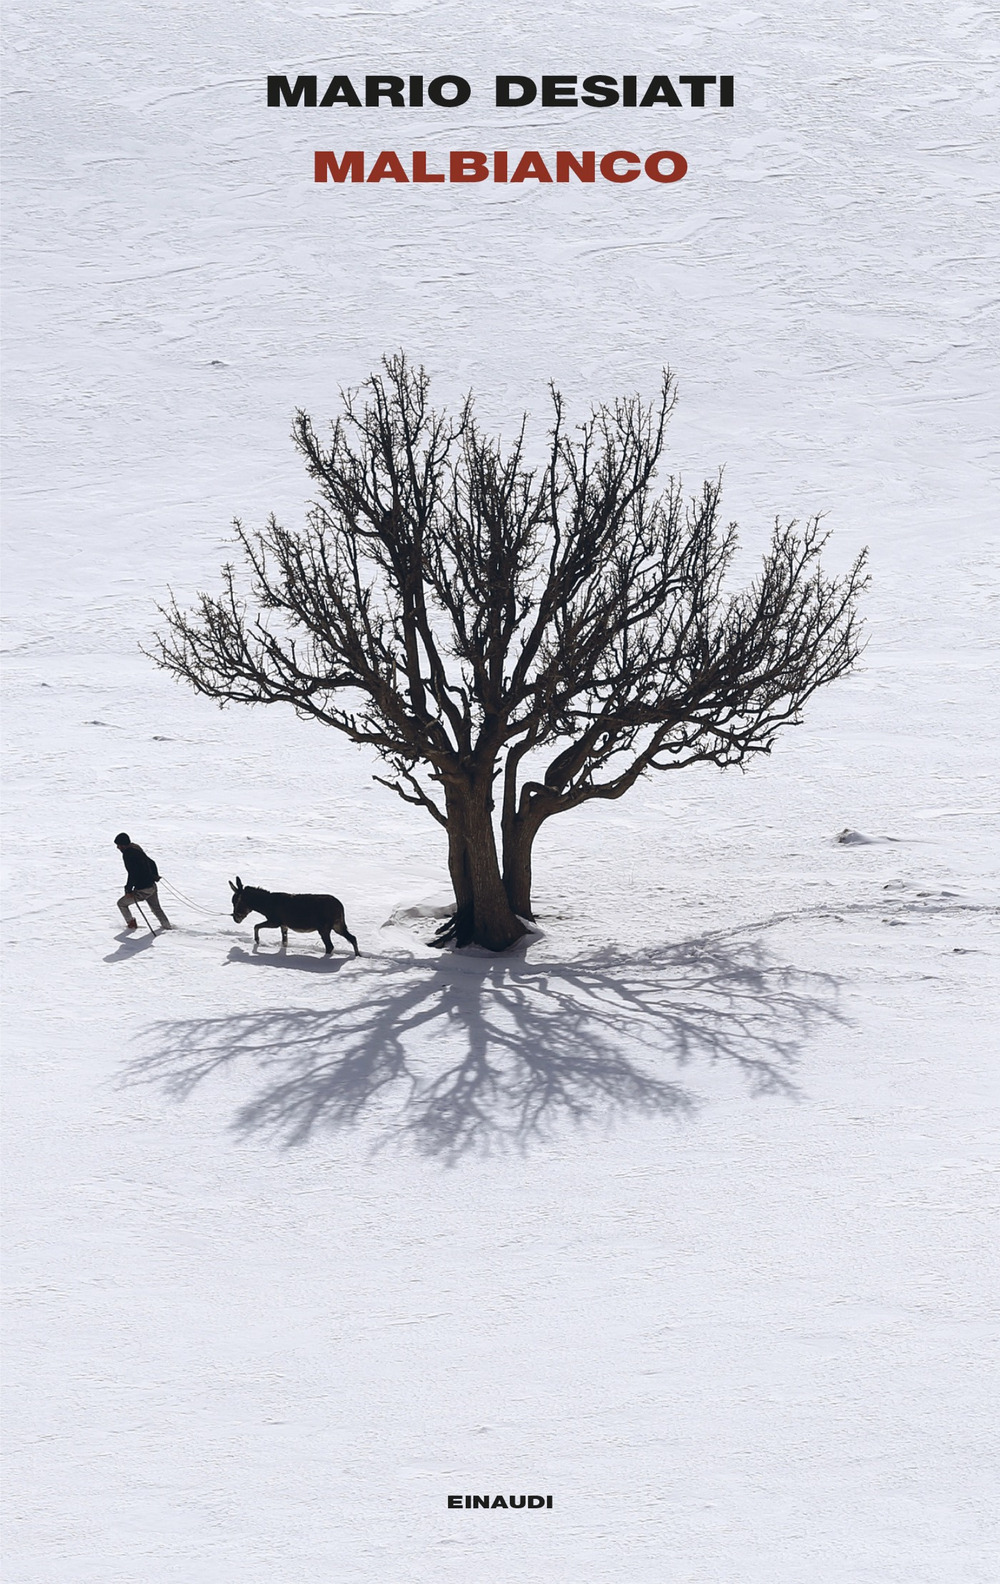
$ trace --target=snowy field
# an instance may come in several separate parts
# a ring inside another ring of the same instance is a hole
[[[6,23],[6,1556],[10,1584],[989,1584],[996,1579],[998,816],[995,241],[989,8],[975,4],[609,6],[338,6],[10,3]],[[550,377],[580,418],[592,401],[655,388],[665,362],[681,383],[667,464],[695,488],[722,464],[750,575],[775,518],[826,512],[835,568],[872,548],[864,662],[745,776],[704,769],[644,782],[621,803],[551,821],[538,845],[540,935],[506,957],[432,951],[412,910],[447,896],[439,828],[371,780],[379,765],[328,732],[275,710],[217,712],[146,661],[159,599],[216,587],[232,519],[300,521],[309,495],[288,435],[294,408],[332,417],[339,394],[399,345],[431,371],[439,403],[476,389],[484,423],[509,435],[524,408],[542,432]],[[314,186],[314,148],[655,149],[683,151],[690,174],[674,186]],[[728,110],[495,110],[488,89],[499,72],[733,73],[737,103]],[[266,72],[462,72],[476,93],[461,111],[267,110]],[[338,894],[363,956],[297,936],[285,955],[230,919],[228,879]],[[125,828],[159,861],[174,935],[123,937],[114,905],[125,873],[111,838]],[[448,1511],[448,1494],[552,1494],[551,1511]]]

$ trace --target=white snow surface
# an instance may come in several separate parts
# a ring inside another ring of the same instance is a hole
[[[990,9],[981,4],[537,5],[132,5],[11,2],[6,18],[6,1551],[17,1584],[550,1584],[937,1584],[995,1578],[997,981],[996,346]],[[872,548],[865,660],[745,775],[701,770],[644,781],[625,801],[551,822],[538,845],[539,932],[505,958],[426,946],[447,881],[439,828],[371,780],[378,764],[331,733],[275,710],[216,712],[143,658],[165,593],[216,587],[232,519],[301,521],[310,490],[287,435],[296,406],[323,421],[387,350],[425,362],[442,404],[477,390],[483,422],[509,435],[525,408],[542,434],[550,378],[581,418],[592,401],[654,388],[666,362],[682,388],[667,463],[693,487],[726,465],[726,513],[742,523],[747,577],[775,519],[826,512],[834,567]],[[313,148],[651,149],[680,148],[691,170],[676,186],[314,186]],[[496,111],[489,85],[502,72],[732,72],[738,97],[731,111]],[[268,111],[266,72],[466,74],[475,98],[460,111]],[[228,879],[338,894],[364,954],[323,959],[316,937],[261,946],[230,918]],[[176,933],[121,937],[119,828],[137,838],[188,902],[162,890]],[[551,1511],[449,1511],[448,1493],[538,1494]]]

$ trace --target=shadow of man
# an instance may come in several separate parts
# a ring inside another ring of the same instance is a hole
[[[114,963],[132,959],[140,953],[152,947],[155,942],[155,936],[150,933],[135,935],[130,933],[122,932],[114,937],[121,943],[116,951],[104,956],[103,961],[107,963]]]

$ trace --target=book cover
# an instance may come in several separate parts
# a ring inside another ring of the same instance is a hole
[[[994,125],[987,93],[995,55],[983,6],[626,4],[570,8],[428,4],[17,5],[5,17],[6,1093],[6,1543],[10,1575],[28,1584],[524,1584],[883,1584],[995,1578],[988,1450],[996,1417],[995,1226],[997,787]],[[527,880],[516,842],[538,814]],[[401,423],[421,408],[413,457]]]

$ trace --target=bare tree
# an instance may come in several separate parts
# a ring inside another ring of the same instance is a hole
[[[858,596],[866,583],[863,554],[841,580],[826,577],[818,560],[826,538],[817,520],[779,525],[754,585],[734,594],[722,587],[736,547],[736,527],[719,525],[719,480],[688,501],[674,478],[659,493],[652,485],[676,394],[668,371],[656,403],[631,398],[600,406],[571,434],[557,391],[545,462],[533,469],[525,458],[525,424],[509,450],[480,432],[470,398],[454,419],[430,409],[427,375],[397,354],[352,394],[324,446],[305,412],[297,415],[292,435],[320,495],[301,532],[288,531],[272,517],[262,532],[235,525],[244,577],[227,565],[221,595],[202,595],[191,613],[170,602],[156,658],[164,668],[220,702],[283,703],[376,750],[391,770],[384,783],[445,828],[456,910],[437,938],[503,950],[519,938],[532,915],[531,864],[534,840],[546,819],[592,799],[619,799],[646,771],[679,769],[701,760],[729,767],[770,749],[780,727],[800,721],[803,704],[817,688],[849,671],[859,652]]]

